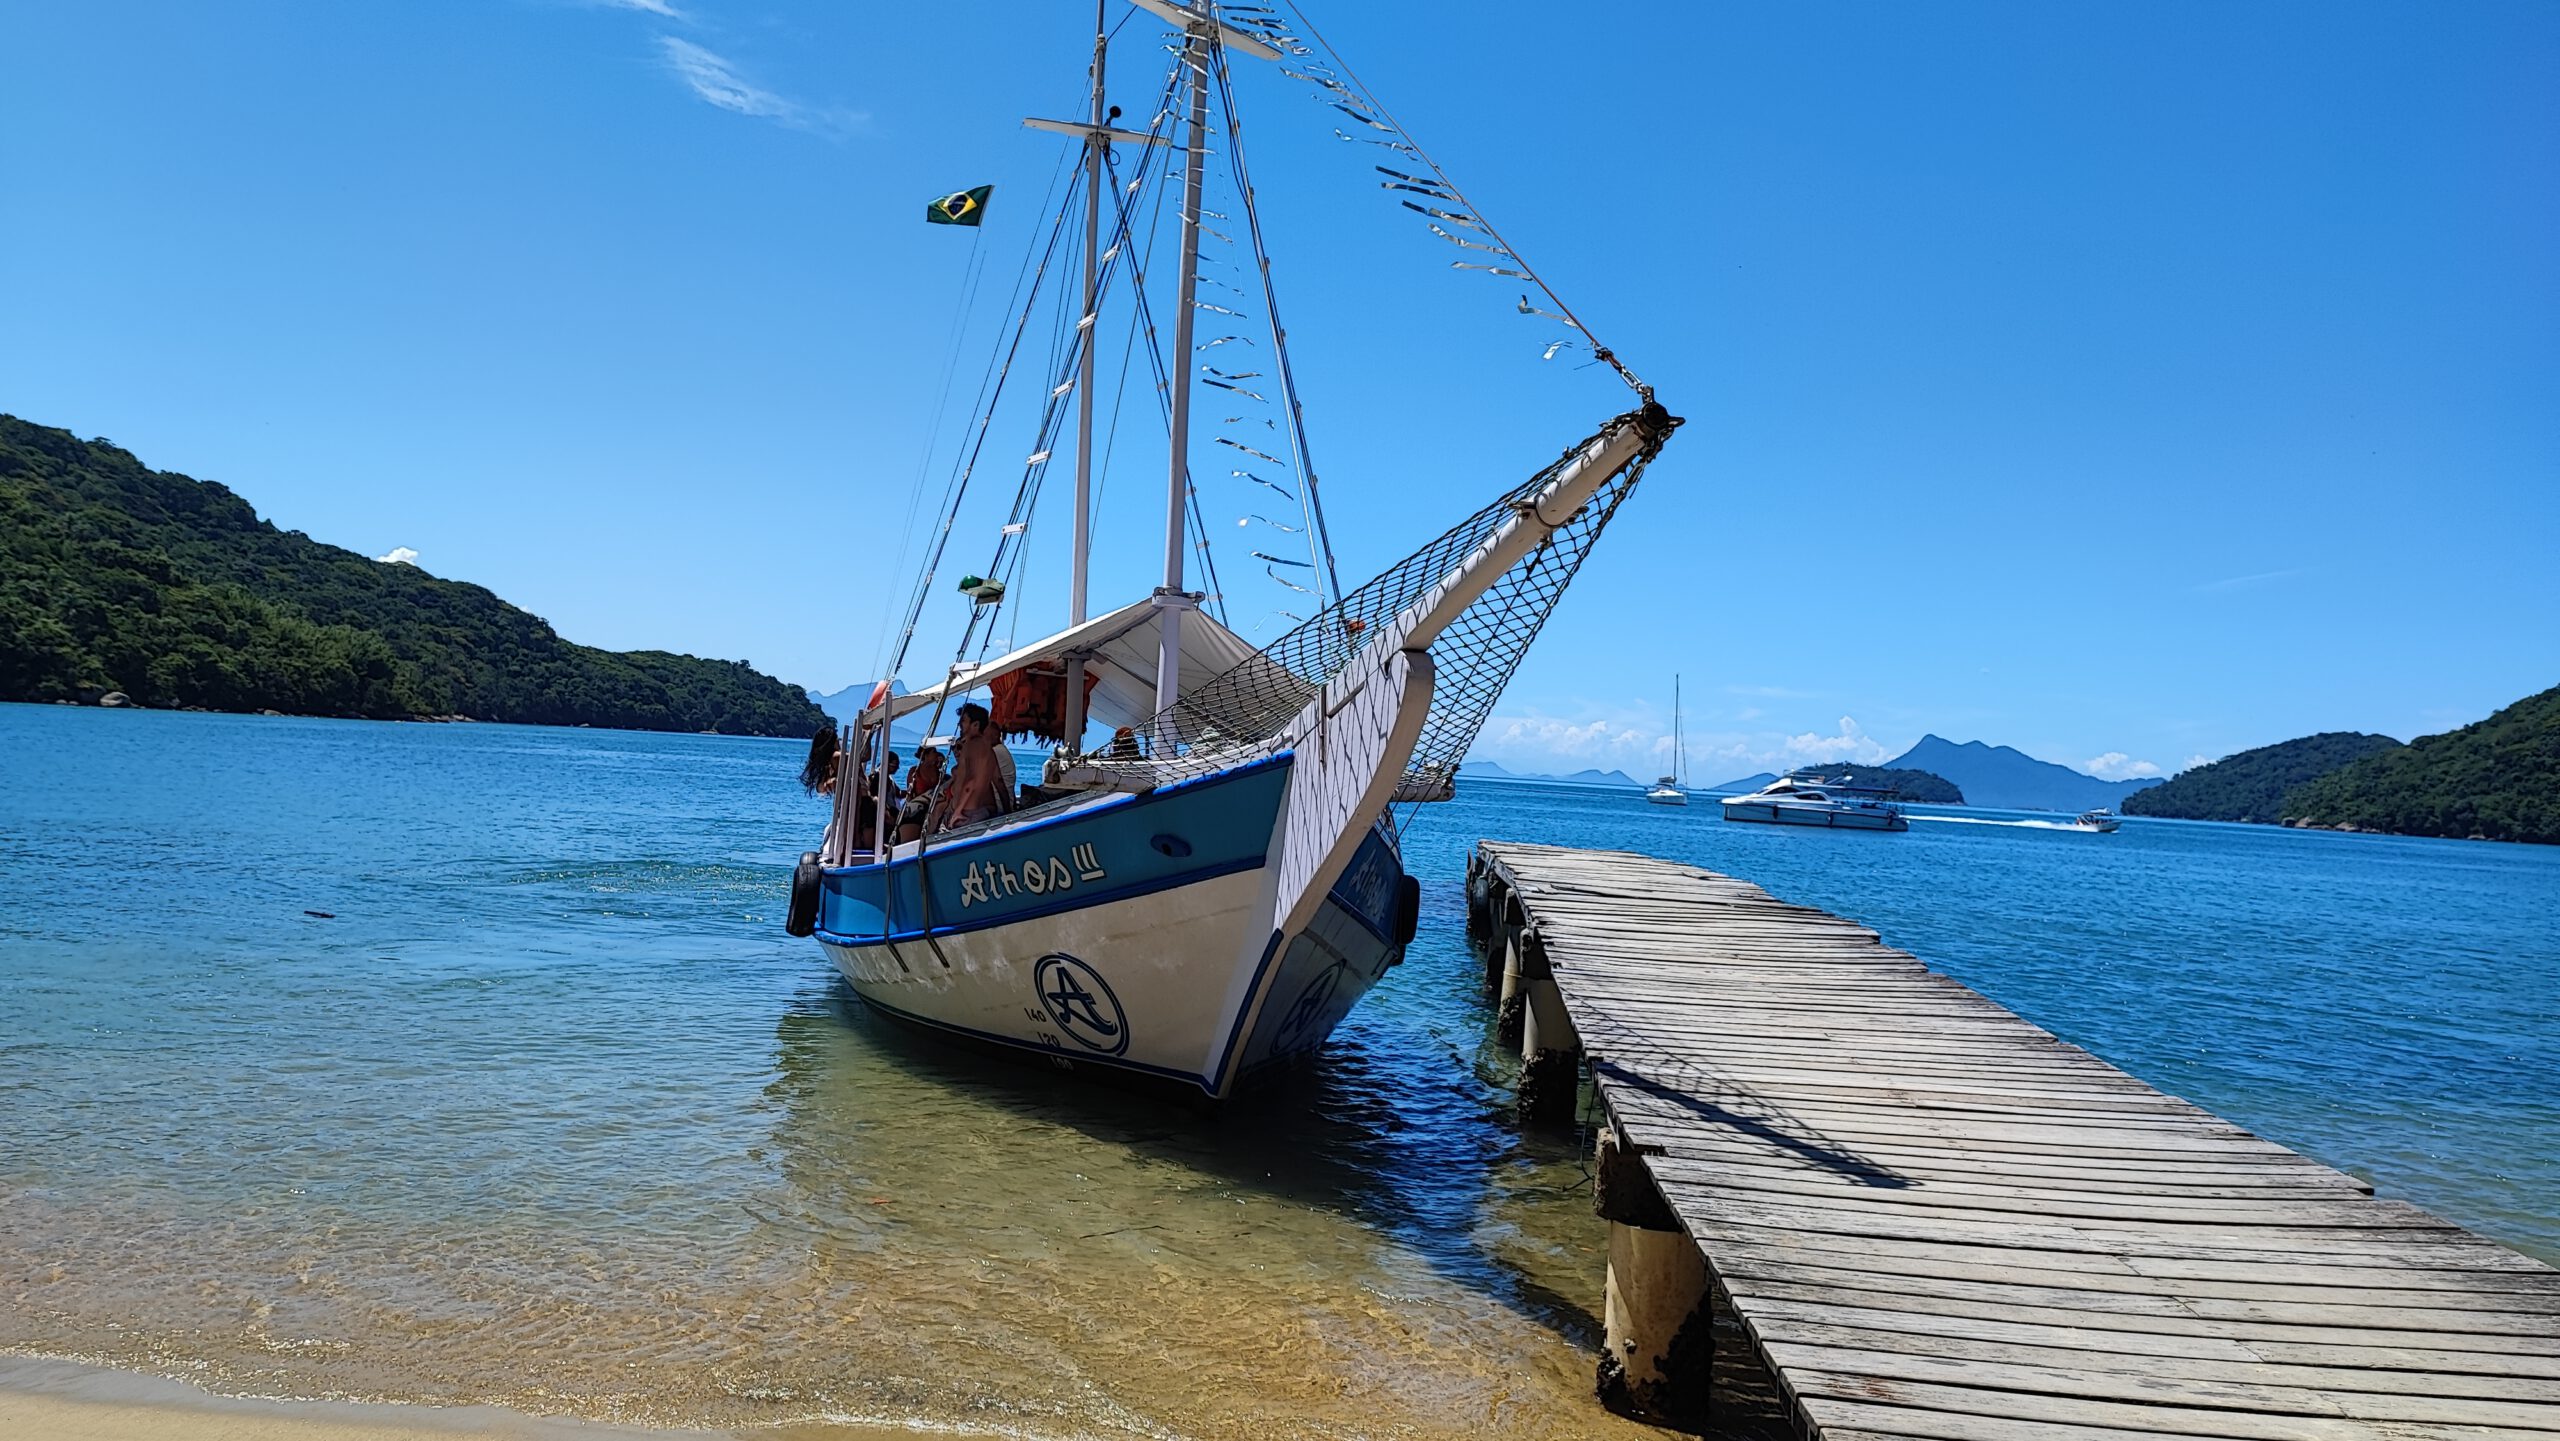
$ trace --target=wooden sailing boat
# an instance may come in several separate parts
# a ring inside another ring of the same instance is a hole
[[[845,755],[857,757],[892,719],[1034,676],[1053,678],[1067,712],[1034,802],[1010,814],[909,842],[858,833],[856,792],[887,793],[882,769],[840,787],[826,851],[805,858],[795,886],[794,930],[812,931],[864,1002],[940,1032],[1227,1096],[1249,1077],[1319,1046],[1415,935],[1419,889],[1402,867],[1391,805],[1447,799],[1467,745],[1586,551],[1677,423],[1604,347],[1589,348],[1638,391],[1638,404],[1377,578],[1342,595],[1260,649],[1223,625],[1184,583],[1199,252],[1211,85],[1224,91],[1227,143],[1241,144],[1225,79],[1231,54],[1322,69],[1271,9],[1134,2],[1179,30],[1174,102],[1147,133],[1116,127],[1102,91],[1109,16],[1098,13],[1087,122],[1028,121],[1084,143],[1084,295],[1072,378],[1051,395],[1077,394],[1076,513],[1068,626],[988,661],[956,662],[939,682],[896,697],[882,691],[844,736]],[[1163,573],[1153,592],[1095,616],[1087,604],[1095,336],[1104,273],[1125,260],[1126,220],[1106,249],[1102,197],[1120,198],[1113,147],[1178,145],[1183,161],[1181,256],[1169,383],[1169,467]],[[1468,232],[1433,231],[1502,263],[1459,262],[1536,284],[1558,310],[1521,309],[1581,327],[1425,159],[1406,159],[1390,186],[1437,202],[1405,205]],[[1344,80],[1309,74],[1344,98],[1333,108],[1385,133],[1384,111]],[[1246,226],[1260,245],[1250,184],[1239,184]],[[1003,586],[975,578],[974,598],[1002,603]],[[1109,728],[1111,741],[1087,750],[1087,733]]]

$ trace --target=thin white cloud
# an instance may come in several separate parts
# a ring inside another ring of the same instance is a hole
[[[750,82],[730,60],[704,47],[678,37],[662,35],[658,39],[666,66],[699,98],[719,108],[747,116],[771,120],[789,127],[829,135],[840,135],[860,125],[867,118],[857,112],[809,107]]]
[[[1644,769],[1656,774],[1669,770],[1673,761],[1672,737],[1660,718],[1647,714],[1641,722],[1603,716],[1577,721],[1537,715],[1495,716],[1470,754],[1495,761],[1515,771],[1566,772],[1586,768]],[[1692,780],[1712,784],[1760,771],[1842,763],[1875,764],[1889,757],[1893,751],[1867,734],[1853,717],[1842,716],[1835,732],[1689,731],[1685,752]]]
[[[2189,756],[2180,768],[2181,772],[2196,769],[2206,765],[2214,763],[2215,758],[2198,753]]]
[[[2156,777],[2163,775],[2161,767],[2151,761],[2134,759],[2122,752],[2109,752],[2085,761],[2081,767],[2085,772],[2103,779],[2116,780]]]
[[[389,564],[407,564],[414,565],[420,554],[416,549],[400,545],[384,555],[376,557],[377,562]]]
[[[2291,578],[2304,573],[2297,568],[2237,576],[2204,583],[2191,587],[2194,593],[2220,593],[2257,586]]]
[[[587,0],[591,4],[601,8],[632,10],[671,20],[685,20],[690,18],[686,13],[664,0]]]

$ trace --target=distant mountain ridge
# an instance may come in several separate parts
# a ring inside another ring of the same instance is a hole
[[[117,692],[139,705],[392,719],[449,716],[552,725],[806,736],[826,720],[803,692],[744,664],[655,651],[611,652],[567,642],[545,622],[476,585],[439,578],[410,563],[386,563],[276,527],[224,485],[151,469],[115,445],[0,414],[0,701],[98,700]]]
[[[2373,754],[2400,748],[2401,742],[2384,735],[2331,731],[2240,752],[2184,772],[2165,783],[2129,796],[2122,807],[2127,814],[2162,818],[2274,824],[2282,818],[2286,796],[2296,788]]]
[[[1931,733],[1904,754],[1885,763],[1889,768],[1922,770],[1944,778],[1959,788],[1970,806],[2074,812],[2093,808],[2119,806],[2131,794],[2161,784],[2159,777],[2110,782],[2058,764],[2037,760],[2009,746],[1993,746],[1977,741],[1958,744]]]
[[[1472,777],[1594,785],[1640,786],[1644,784],[1618,770],[1603,770],[1588,768],[1564,775],[1515,772],[1491,760],[1471,760],[1463,761],[1458,772],[1463,777]]]

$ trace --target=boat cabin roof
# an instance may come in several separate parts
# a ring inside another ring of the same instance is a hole
[[[1151,597],[1122,607],[978,665],[960,667],[942,684],[895,697],[861,714],[864,729],[985,687],[998,676],[1081,653],[1096,680],[1087,707],[1090,722],[1110,727],[1143,727],[1159,711],[1154,682],[1161,635],[1160,608]],[[1235,667],[1255,660],[1259,649],[1195,606],[1179,610],[1182,692],[1186,697]],[[1274,664],[1275,682],[1287,681]]]

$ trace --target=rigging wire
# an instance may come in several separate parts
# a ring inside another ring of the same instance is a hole
[[[1561,318],[1590,340],[1594,358],[1609,365],[1647,403],[1653,399],[1653,391],[1583,324],[1563,299],[1498,231],[1479,206],[1467,198],[1437,162],[1424,152],[1411,132],[1390,112],[1309,19],[1297,0],[1278,0],[1287,6],[1297,25],[1325,54],[1327,68],[1336,69],[1358,93],[1352,97],[1384,118],[1418,163],[1427,168],[1453,200],[1467,208],[1464,217],[1436,214],[1480,228],[1509,255],[1526,278],[1557,307]]]
[[[1301,482],[1300,507],[1307,525],[1310,556],[1323,562],[1315,593],[1320,610],[1328,601],[1327,593],[1342,594],[1335,559],[1322,510],[1305,430],[1303,410],[1272,281],[1270,260],[1251,180],[1224,47],[1212,45],[1211,54],[1217,74],[1222,113],[1228,129],[1230,167],[1245,216],[1276,356],[1276,369],[1287,418],[1294,466]],[[1284,581],[1293,591],[1306,589]]]
[[[916,543],[917,519],[957,370],[969,316],[986,265],[979,227],[973,227],[958,300],[949,325],[945,360],[938,395],[926,433],[927,443],[919,462],[897,530],[901,540],[895,564],[884,573],[890,577],[905,573]],[[888,646],[890,631],[884,626],[878,629],[867,675],[882,675],[881,664]]]
[[[972,443],[957,468],[942,511],[942,519],[907,613],[891,673],[902,670],[925,602],[947,546],[959,507],[987,438],[988,429],[1028,327],[1032,308],[1065,230],[1065,214],[1062,210],[1044,246],[1035,246],[1031,253],[1038,256],[1038,264],[1030,270],[1026,297],[1010,343],[1000,352],[1002,360],[989,385],[982,386],[981,394],[987,398]],[[1024,290],[1018,281],[1016,294]]]

